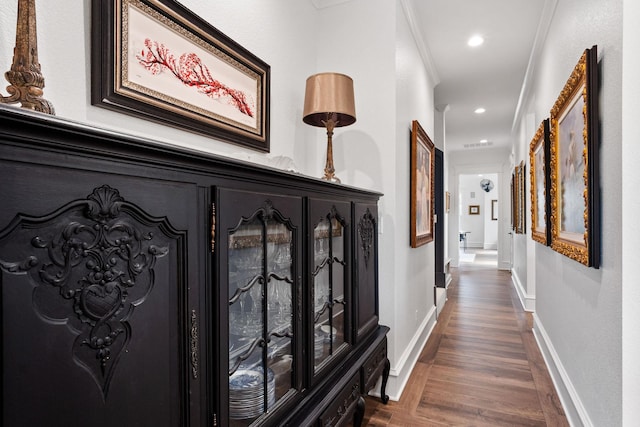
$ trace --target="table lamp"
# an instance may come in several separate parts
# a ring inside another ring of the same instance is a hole
[[[332,138],[334,128],[351,125],[356,121],[353,85],[353,80],[348,76],[338,73],[318,73],[307,78],[303,115],[303,121],[308,125],[327,128],[327,152],[323,180],[340,183],[340,180],[336,177],[333,161]]]

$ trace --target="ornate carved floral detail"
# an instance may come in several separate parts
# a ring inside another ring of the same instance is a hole
[[[368,262],[371,255],[371,251],[373,246],[374,238],[374,218],[368,208],[364,215],[360,219],[358,226],[358,230],[361,241],[361,246],[363,253],[365,265],[368,269]]]
[[[153,244],[160,239],[154,237],[154,230],[165,229],[158,219],[150,217],[123,199],[115,189],[105,185],[96,189],[84,200],[74,201],[45,217],[18,216],[8,232],[0,235],[0,240],[18,238],[30,239],[32,255],[22,262],[0,262],[2,269],[10,273],[28,272],[36,287],[33,293],[34,308],[44,321],[54,324],[66,324],[77,336],[72,349],[74,360],[92,375],[106,397],[115,367],[132,334],[128,321],[135,307],[144,302],[154,285],[154,266],[157,258],[168,254],[168,248]]]
[[[211,208],[211,253],[215,253],[215,245],[216,225],[216,207],[215,203],[212,203]]]
[[[198,364],[199,366],[198,357],[199,337],[196,311],[192,309],[191,316],[191,328],[190,333],[191,343],[190,347],[191,353],[191,357],[192,375],[194,379],[198,379]]]

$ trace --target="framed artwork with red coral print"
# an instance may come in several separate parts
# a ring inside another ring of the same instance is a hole
[[[96,0],[92,4],[92,104],[144,118],[265,152],[269,152],[269,101],[270,69],[268,65],[189,10],[173,0]]]

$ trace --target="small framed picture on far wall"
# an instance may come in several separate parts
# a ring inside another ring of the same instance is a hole
[[[480,213],[480,206],[478,205],[469,205],[469,215],[479,215]]]

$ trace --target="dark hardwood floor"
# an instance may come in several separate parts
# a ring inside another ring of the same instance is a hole
[[[478,253],[475,263],[464,263],[453,271],[453,280],[448,290],[448,300],[398,402],[390,401],[386,406],[374,397],[367,397],[364,425],[377,426],[569,426],[532,332],[532,315],[524,312],[512,285],[509,272],[499,271],[491,263],[481,262],[483,255]]]

